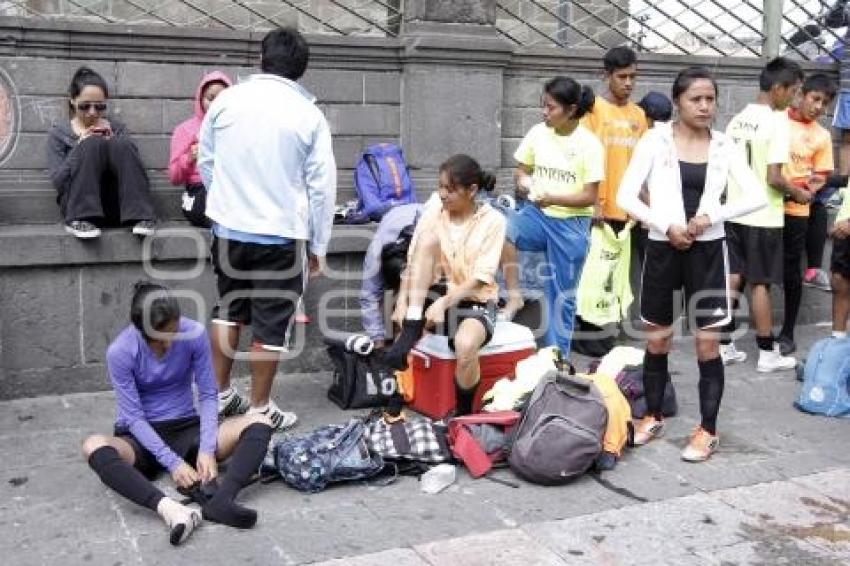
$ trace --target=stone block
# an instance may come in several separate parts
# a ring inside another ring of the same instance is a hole
[[[31,169],[42,170],[46,169],[46,137],[45,133],[22,133],[18,137],[14,147],[6,160],[3,164],[4,169],[10,170],[19,169]]]
[[[526,75],[505,75],[504,82],[504,105],[509,108],[512,107],[539,107],[540,104],[543,86],[545,79],[541,77]]]
[[[131,134],[170,134],[171,132],[163,129],[163,101],[159,99],[111,99],[110,104],[110,116],[126,124]]]
[[[123,328],[129,324],[129,308],[133,284],[140,279],[152,280],[164,283],[171,288],[180,301],[182,313],[186,317],[206,323],[215,301],[214,278],[207,260],[202,256],[196,261],[176,261],[100,266],[96,270],[84,268],[82,276],[82,323],[85,363],[104,363],[107,347]],[[193,275],[199,269],[203,270],[200,275],[187,279],[175,278]],[[164,276],[171,272],[173,280]]]
[[[506,167],[511,167],[516,166],[516,160],[513,156],[521,141],[521,137],[516,138],[501,139],[501,166]]]
[[[494,167],[501,162],[498,145],[486,141],[501,139],[502,81],[500,72],[478,70],[472,71],[453,68],[439,69],[423,66],[409,66],[404,82],[405,100],[402,137],[406,142],[405,150],[410,164],[418,167],[437,166],[447,157],[456,153],[468,153],[472,151],[483,167]]]
[[[478,24],[493,25],[496,21],[496,2],[492,0],[423,0],[409,4],[404,13],[404,21],[419,21],[449,23]]]
[[[0,62],[0,68],[7,72],[16,90],[18,95],[67,96],[68,91],[72,77],[77,68],[81,66],[86,66],[101,74],[106,81],[112,96],[116,83],[116,63],[106,61],[92,61],[69,59],[24,58],[20,57],[1,57]]]
[[[0,319],[0,367],[7,371],[27,369],[74,366],[81,364],[80,291],[80,272],[76,269],[57,272],[45,269],[27,270],[4,269],[0,277],[0,311],[3,315]]]
[[[312,70],[308,68],[302,80],[303,85],[316,97],[319,103],[364,103],[364,89],[363,72],[318,69]]]
[[[135,142],[138,147],[142,161],[147,169],[153,169],[162,170],[167,169],[170,155],[170,132],[167,134],[148,134],[132,135]]]
[[[400,104],[401,100],[401,75],[396,72],[383,73],[373,72],[368,72],[364,74],[365,96],[364,103],[371,104],[381,103],[392,104]]]
[[[68,119],[68,99],[64,96],[31,96],[27,95],[18,97],[21,113],[20,132],[37,133],[42,135],[50,129],[54,123]]]
[[[162,126],[160,131],[164,133],[172,133],[175,127],[192,116],[194,112],[193,100],[190,97],[185,99],[174,100],[162,99]]]
[[[325,108],[325,114],[328,120],[333,135],[355,135],[386,136],[397,137],[400,133],[400,114],[398,106],[382,105],[333,105]]]
[[[428,566],[428,563],[423,560],[417,553],[410,549],[394,549],[385,551],[353,557],[349,557],[331,560],[314,564],[314,566],[369,566],[377,564],[392,564],[395,566]]]
[[[147,63],[126,61],[118,63],[116,95],[127,97],[141,97],[192,98],[203,75],[210,70],[201,66]]]

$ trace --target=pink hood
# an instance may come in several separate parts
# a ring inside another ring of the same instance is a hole
[[[168,171],[170,182],[175,185],[194,184],[201,183],[201,179],[197,171],[195,161],[191,159],[190,152],[192,145],[198,142],[197,138],[204,116],[204,112],[201,105],[201,96],[204,89],[211,82],[221,82],[229,86],[233,85],[231,79],[221,71],[213,71],[203,77],[197,88],[193,102],[194,115],[177,126],[172,134],[170,158]]]

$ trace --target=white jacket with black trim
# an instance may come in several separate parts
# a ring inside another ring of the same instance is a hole
[[[668,240],[666,233],[671,225],[687,226],[683,201],[679,162],[670,123],[658,123],[639,140],[619,187],[616,203],[629,214],[650,226],[649,237],[654,240],[664,241]],[[763,181],[759,181],[732,140],[721,132],[712,130],[709,151],[705,186],[696,215],[706,214],[711,222],[710,227],[696,239],[700,241],[716,240],[725,237],[724,222],[760,209],[767,204]],[[742,197],[733,202],[724,202],[727,182],[730,176],[745,190]],[[648,188],[649,205],[640,200],[639,195],[645,182]]]

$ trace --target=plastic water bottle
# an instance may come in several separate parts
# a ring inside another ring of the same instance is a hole
[[[443,490],[455,482],[456,478],[456,469],[454,465],[444,463],[436,466],[421,476],[420,480],[421,484],[421,489],[424,493],[435,494]]]

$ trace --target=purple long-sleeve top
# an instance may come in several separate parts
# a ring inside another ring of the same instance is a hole
[[[381,253],[385,245],[395,241],[399,236],[402,230],[416,221],[422,206],[418,204],[406,204],[391,208],[384,216],[379,224],[366,253],[363,266],[363,277],[359,301],[360,302],[363,328],[372,340],[385,340],[385,328],[381,306],[384,293],[384,287],[381,263]]]
[[[178,335],[162,358],[155,356],[141,333],[132,325],[127,326],[107,349],[107,368],[115,393],[117,405],[116,424],[119,428],[127,429],[140,445],[154,455],[158,463],[171,472],[180,465],[182,459],[167,446],[151,425],[157,422],[200,415],[200,453],[215,454],[217,439],[217,389],[212,367],[209,339],[204,326],[193,320],[181,317],[178,326]],[[192,382],[197,386],[199,411],[195,410]]]

